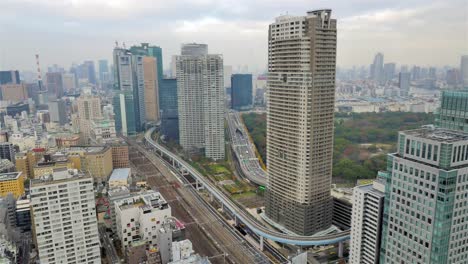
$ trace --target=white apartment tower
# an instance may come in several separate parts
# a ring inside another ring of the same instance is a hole
[[[38,179],[31,179],[31,208],[32,226],[35,242],[38,248],[40,263],[43,264],[101,263],[100,252],[99,234],[98,233],[93,184],[93,179],[75,171],[69,171],[65,169],[56,172],[52,175]]]
[[[201,48],[194,47],[196,44],[190,44],[190,48],[183,46],[182,56],[176,56],[177,81],[178,104],[179,120],[179,133],[180,143],[183,148],[190,152],[195,152],[204,151],[205,156],[214,160],[220,160],[224,159],[225,153],[224,130],[224,98],[223,59],[221,55],[213,55],[207,54],[207,48],[203,43]]]
[[[349,258],[350,264],[373,264],[378,263],[379,259],[381,232],[385,193],[385,184],[384,179],[378,178],[374,183],[355,187],[353,193],[353,203],[351,225],[350,256]]]
[[[332,216],[332,201],[330,196],[333,146],[336,52],[336,20],[331,18],[331,9],[308,12],[306,16],[279,16],[269,27],[269,37],[267,94],[268,98],[267,111],[267,154],[268,174],[266,198],[266,214],[269,218],[297,234],[310,235],[330,227]]]

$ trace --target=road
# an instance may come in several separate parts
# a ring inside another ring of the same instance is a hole
[[[157,157],[132,141],[128,140],[129,145],[144,153],[146,158],[161,172],[163,178],[155,177],[148,178],[148,184],[154,189],[160,191],[163,196],[168,200],[178,203],[180,207],[175,207],[170,203],[174,216],[179,217],[181,204],[190,216],[182,216],[187,228],[191,228],[192,232],[198,230],[199,236],[186,236],[192,240],[196,252],[209,257],[212,263],[223,263],[227,262],[236,263],[270,263],[267,257],[260,251],[245,241],[220,215],[220,214],[203,200],[189,182],[182,182],[175,174],[173,170]],[[201,248],[196,248],[195,246],[209,247],[206,242],[196,241],[203,238],[205,235],[219,252],[209,255],[198,251],[207,249]],[[178,208],[176,212],[173,208]]]
[[[121,264],[120,259],[113,244],[113,242],[110,238],[108,233],[106,232],[106,228],[103,224],[98,227],[100,238],[102,238],[102,245],[105,249],[107,258],[111,261],[112,264]]]
[[[250,181],[258,185],[266,186],[267,175],[261,166],[258,158],[255,151],[255,145],[250,141],[248,132],[246,131],[245,127],[240,118],[240,114],[237,112],[229,112],[227,115],[227,122],[229,129],[229,133],[231,141],[231,146],[235,154],[236,160],[240,166],[243,175],[247,177]]]

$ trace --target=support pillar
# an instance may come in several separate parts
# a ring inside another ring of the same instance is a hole
[[[259,248],[262,252],[264,249],[264,243],[263,238],[264,240],[263,236],[259,236],[260,239],[259,244]]]
[[[343,258],[344,245],[343,242],[339,242],[338,247],[338,256],[339,258]]]
[[[239,224],[239,222],[237,216],[234,215],[234,221],[236,226],[240,225]]]
[[[175,167],[175,159],[172,159],[172,166]]]
[[[214,202],[214,195],[211,193],[210,192],[209,199],[210,197],[210,202]]]
[[[221,211],[224,212],[224,205],[225,204],[221,203]]]

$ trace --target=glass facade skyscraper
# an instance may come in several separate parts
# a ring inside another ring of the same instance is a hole
[[[20,84],[20,80],[19,71],[0,71],[0,85],[12,83],[10,84]]]
[[[237,110],[247,110],[252,108],[252,74],[233,74],[231,77],[231,108]]]
[[[468,234],[468,204],[466,200],[468,196],[468,134],[456,131],[437,128],[429,126],[419,129],[400,132],[396,153],[388,155],[386,178],[385,195],[380,260],[380,264],[393,263],[465,263],[468,256],[466,249],[466,238]]]
[[[440,108],[436,114],[436,122],[435,122],[438,127],[461,131],[468,132],[468,90],[458,90],[454,91],[443,91],[442,95],[441,104]]]
[[[161,122],[161,129],[162,133],[167,139],[172,140],[179,141],[178,111],[177,98],[177,79],[162,79],[159,92],[161,97],[160,98]]]

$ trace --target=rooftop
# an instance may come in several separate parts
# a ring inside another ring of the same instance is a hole
[[[110,176],[109,181],[116,180],[126,180],[130,177],[131,169],[129,168],[117,168],[119,169],[114,169],[111,175]]]
[[[73,146],[67,149],[72,152],[75,151],[82,151],[88,153],[99,153],[104,152],[108,149],[107,148],[106,146]]]
[[[21,177],[22,172],[11,172],[7,173],[4,173],[0,174],[0,181],[6,181],[15,180],[19,178],[20,175]]]
[[[468,141],[468,134],[451,130],[441,128],[437,128],[432,125],[427,125],[419,129],[403,131],[399,133],[403,134],[418,137],[435,141],[443,143],[453,143],[461,141]]]
[[[88,178],[91,176],[88,176],[81,172],[76,169],[58,168],[53,170],[53,174],[48,175],[40,177],[35,179],[31,179],[31,186],[35,186],[59,182],[64,182],[81,178]]]
[[[119,200],[115,202],[118,207],[122,210],[125,210],[131,208],[138,208],[142,209],[145,213],[150,211],[157,210],[162,210],[170,207],[169,206],[165,199],[161,195],[159,192],[153,191],[149,191],[147,192],[139,193],[130,197]]]

